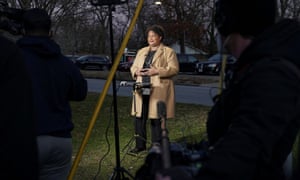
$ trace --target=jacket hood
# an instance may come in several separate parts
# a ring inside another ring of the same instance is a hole
[[[299,61],[300,53],[299,49],[300,45],[300,26],[298,22],[294,20],[288,19],[284,19],[267,30],[255,39],[253,41],[249,47],[241,54],[239,61],[237,65],[245,64],[250,61],[257,60],[266,57],[284,58],[291,61],[296,64],[300,67],[300,59]]]
[[[59,46],[52,40],[48,37],[40,37],[26,36],[22,38],[17,42],[20,48],[24,48],[34,52],[39,56],[42,57],[48,57],[50,58],[55,57],[61,55],[61,51]]]

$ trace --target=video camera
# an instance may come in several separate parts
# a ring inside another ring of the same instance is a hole
[[[194,144],[171,143],[170,144],[170,152],[169,150],[171,163],[171,168],[180,167],[184,172],[189,174],[192,177],[196,176],[199,170],[202,166],[202,163],[206,161],[209,155],[208,146],[207,141],[201,141],[200,143]],[[164,170],[163,164],[164,164],[161,154],[161,152],[150,152],[147,156],[143,165],[137,170],[135,178],[137,180],[151,180],[155,179],[155,174]]]
[[[22,17],[25,10],[14,8],[10,8],[6,0],[0,0],[0,29],[4,30],[14,35],[20,35],[22,32],[23,23],[22,22]]]

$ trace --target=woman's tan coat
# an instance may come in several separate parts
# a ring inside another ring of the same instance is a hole
[[[161,44],[157,50],[153,58],[151,66],[159,70],[159,74],[157,75],[151,76],[150,80],[151,82],[151,91],[149,103],[149,110],[148,119],[158,119],[157,108],[157,102],[162,101],[166,103],[167,118],[173,118],[175,114],[175,97],[173,77],[178,74],[179,70],[179,66],[176,54],[173,49]],[[136,77],[135,73],[138,69],[142,68],[146,57],[150,50],[150,46],[143,48],[139,50],[137,54],[133,64],[131,67],[131,74],[133,78],[137,82],[142,82],[142,77],[140,76]],[[141,117],[142,111],[142,95],[137,91],[135,94],[135,98],[133,98],[132,107],[132,115],[137,117]]]

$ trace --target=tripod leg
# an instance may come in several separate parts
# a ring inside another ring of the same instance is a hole
[[[109,179],[109,180],[113,180],[115,177],[115,175],[116,171],[114,171],[111,175]]]
[[[131,138],[128,142],[124,147],[122,150],[123,153],[125,151],[125,149],[129,149],[136,138],[135,135],[132,137]],[[128,153],[128,150],[127,151]]]
[[[125,174],[131,178],[132,179],[134,179],[134,176],[130,174],[127,170],[121,167],[119,170],[121,171],[121,176],[122,180],[129,180],[129,178],[125,176]]]
[[[130,174],[127,170],[122,167],[118,167],[120,168],[115,168],[114,171],[110,177],[109,180],[130,180],[130,178],[133,179],[134,179],[134,176]],[[125,173],[128,177],[129,175],[129,179],[127,176],[126,178]]]

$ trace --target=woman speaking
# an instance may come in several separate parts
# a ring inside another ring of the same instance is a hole
[[[146,150],[146,141],[147,137],[146,130],[146,123],[147,119],[150,119],[151,129],[151,138],[152,146],[159,146],[161,142],[161,124],[157,109],[157,102],[161,101],[166,104],[166,118],[173,118],[175,109],[175,97],[173,77],[179,73],[179,67],[176,54],[172,48],[166,46],[162,43],[164,38],[164,29],[158,25],[153,25],[147,29],[146,33],[147,37],[148,46],[139,50],[132,66],[130,70],[134,80],[142,86],[137,86],[137,93],[134,94],[132,105],[132,111],[131,115],[135,116],[136,147],[129,152],[137,154],[142,151]]]

